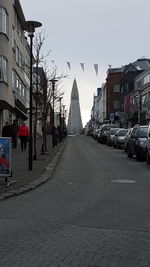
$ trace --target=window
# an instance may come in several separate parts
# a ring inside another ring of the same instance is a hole
[[[114,86],[113,84],[113,92],[120,92],[120,85],[119,84],[115,84]]]
[[[20,47],[16,46],[16,63],[19,64],[19,48]]]
[[[137,83],[137,88],[140,89],[142,85],[142,80],[139,80]]]
[[[3,56],[0,56],[0,81],[2,81],[7,82],[8,72],[8,63],[7,59]]]
[[[113,101],[113,108],[120,108],[120,101]]]
[[[145,76],[144,79],[144,85],[150,82],[150,74],[149,74]]]
[[[16,85],[16,75],[14,71],[12,69],[12,87],[15,91]]]
[[[8,17],[6,9],[4,7],[0,7],[0,32],[3,33],[8,34]]]
[[[22,67],[22,55],[20,51],[19,54],[19,66]]]

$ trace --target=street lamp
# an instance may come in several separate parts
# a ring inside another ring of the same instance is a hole
[[[49,81],[52,83],[52,99],[53,97],[52,101],[53,99],[52,106],[53,110],[52,125],[52,146],[54,149],[55,143],[55,131],[54,116],[54,112],[55,98],[55,83],[59,80],[54,78]]]
[[[61,115],[62,117],[61,108],[62,110],[61,103],[62,97],[59,97],[60,107],[60,115],[59,119],[60,129],[60,141],[62,141],[62,120]]]
[[[32,91],[33,93],[32,84],[32,77],[33,57],[33,51],[32,53],[33,47],[33,40],[35,29],[36,28],[41,27],[42,25],[40,22],[36,21],[26,21],[23,26],[24,26],[24,30],[28,32],[28,36],[30,37],[30,95],[29,100],[30,98],[29,107],[29,127],[30,131],[29,140],[29,164],[28,166],[29,170],[32,170],[32,157],[33,153],[32,136]]]
[[[142,93],[141,89],[138,90],[139,98],[139,102],[138,115],[138,124],[141,125],[141,119],[142,105]]]

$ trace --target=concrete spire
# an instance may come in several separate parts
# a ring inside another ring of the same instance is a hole
[[[79,96],[77,84],[76,79],[74,79],[72,88],[71,97],[70,107],[68,121],[68,133],[75,134],[80,134],[83,128],[82,123],[81,115],[80,111]]]

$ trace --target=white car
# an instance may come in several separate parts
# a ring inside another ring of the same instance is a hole
[[[150,164],[150,124],[149,122],[148,132],[147,133],[146,146],[146,158],[147,164]]]

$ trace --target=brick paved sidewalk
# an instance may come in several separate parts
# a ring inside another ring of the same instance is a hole
[[[17,180],[18,182],[11,185],[7,188],[4,182],[2,182],[6,179],[2,177],[0,177],[0,192],[1,196],[4,192],[7,192],[18,189],[29,184],[33,181],[40,177],[40,176],[46,169],[48,165],[52,160],[56,154],[64,144],[64,141],[60,143],[54,148],[52,148],[52,138],[51,136],[47,136],[47,147],[48,151],[44,154],[46,155],[41,154],[42,141],[42,137],[37,138],[37,160],[33,160],[33,170],[31,171],[28,170],[28,146],[26,151],[24,152],[21,151],[19,140],[18,142],[17,149],[12,148],[12,176],[13,180]]]

